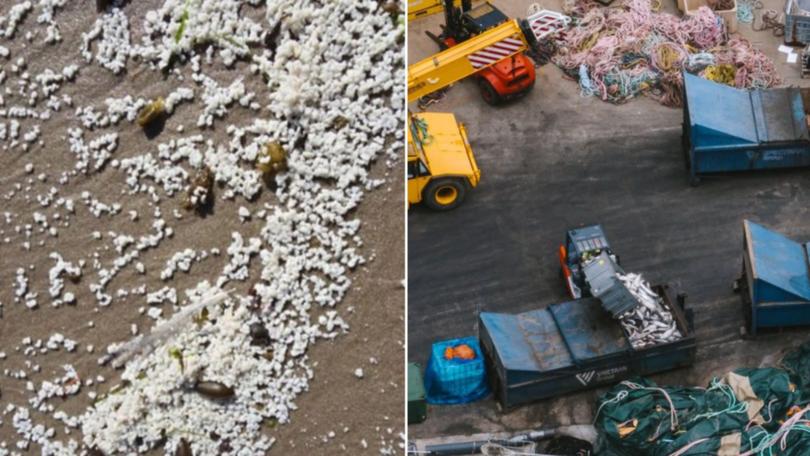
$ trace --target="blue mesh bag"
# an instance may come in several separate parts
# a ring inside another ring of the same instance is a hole
[[[472,402],[480,399],[490,394],[486,379],[484,360],[477,338],[473,337],[466,337],[437,342],[432,345],[431,355],[426,369],[424,381],[427,402],[431,404],[459,404]],[[475,356],[471,359],[463,359],[459,358],[447,359],[444,354],[448,347],[459,347],[461,345],[468,345],[473,351]]]

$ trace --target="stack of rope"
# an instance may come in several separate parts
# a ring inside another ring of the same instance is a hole
[[[759,88],[770,87],[781,82],[770,59],[744,39],[736,36],[728,39],[723,20],[707,7],[699,8],[695,14],[679,18],[667,13],[656,13],[651,0],[625,0],[617,6],[603,7],[590,0],[565,0],[564,10],[574,18],[574,25],[554,43],[558,53],[551,60],[570,76],[580,82],[581,93],[585,96],[596,96],[613,103],[622,103],[644,93],[665,105],[675,107],[682,105],[682,70],[717,80],[739,88]]]
[[[755,10],[760,10],[763,8],[763,4],[761,0],[737,0],[737,17],[739,22],[744,23],[753,23],[755,16]]]

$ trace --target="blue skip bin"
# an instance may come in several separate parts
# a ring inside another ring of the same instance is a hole
[[[810,244],[797,242],[746,219],[744,225],[744,252],[742,277],[735,282],[735,288],[740,292],[746,308],[746,318],[751,335],[756,335],[758,329],[804,325],[810,325],[810,260],[808,256],[810,249]]]
[[[466,337],[437,342],[433,344],[430,358],[427,367],[424,381],[428,404],[459,404],[472,402],[481,399],[489,394],[489,390],[486,380],[486,374],[483,355],[477,337]],[[465,344],[473,350],[475,356],[471,359],[463,359],[457,358],[449,359],[445,358],[445,351],[449,348],[457,347]]]
[[[634,350],[621,324],[606,311],[599,300],[591,297],[550,305],[543,308],[517,314],[481,312],[479,316],[480,339],[489,371],[490,384],[501,409],[506,410],[531,402],[603,385],[613,384],[631,377],[642,376],[691,365],[696,356],[696,345],[692,319],[683,298],[674,298],[667,285],[657,285],[652,288],[663,300],[663,305],[670,310],[683,336],[678,340]]]
[[[810,89],[784,88],[741,90],[684,73],[684,90],[685,94],[682,144],[693,184],[697,184],[701,175],[739,171],[805,167],[810,166],[810,132],[806,123],[806,116],[810,114]]]

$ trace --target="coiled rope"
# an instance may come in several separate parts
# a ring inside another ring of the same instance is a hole
[[[668,403],[670,408],[670,427],[673,432],[678,428],[678,422],[677,411],[669,394],[665,389],[658,387],[648,387],[629,381],[623,381],[619,384],[628,388],[628,390],[620,390],[612,399],[602,402],[595,413],[594,424],[602,409],[606,405],[621,402],[629,395],[629,390],[641,390],[658,392],[662,394]]]
[[[770,87],[781,82],[772,61],[743,38],[736,35],[729,39],[722,19],[707,7],[699,8],[694,14],[681,18],[670,14],[655,12],[652,0],[623,0],[620,4],[603,8],[591,0],[564,0],[564,12],[573,18],[572,25],[564,34],[555,38],[556,53],[551,61],[578,82],[582,96],[596,96],[605,101],[619,104],[643,94],[652,97],[664,105],[676,107],[682,104],[682,70],[706,77],[707,68],[710,77],[738,88]],[[766,24],[771,24],[769,13],[765,10],[763,17]],[[758,0],[747,0],[755,10],[758,6]]]
[[[752,29],[755,31],[760,31],[771,30],[774,36],[781,37],[785,35],[785,25],[780,20],[781,13],[778,12],[772,9],[767,9],[762,12],[760,19],[761,25],[757,26],[755,20],[752,24]]]
[[[746,23],[753,23],[755,16],[755,10],[759,10],[763,8],[763,3],[759,0],[738,0],[737,7],[737,18],[739,22]]]

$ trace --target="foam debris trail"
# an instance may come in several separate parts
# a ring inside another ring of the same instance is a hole
[[[318,359],[310,359],[312,344],[344,338],[356,306],[340,306],[353,284],[353,272],[377,256],[364,245],[362,228],[374,222],[357,208],[401,166],[405,140],[402,114],[405,110],[404,23],[376,0],[313,2],[305,0],[165,0],[157,3],[110,0],[102,10],[91,14],[67,0],[12,0],[0,13],[0,146],[15,167],[0,183],[5,208],[0,218],[0,244],[9,266],[0,284],[2,309],[56,322],[68,315],[86,319],[25,338],[8,362],[7,375],[23,396],[0,415],[13,432],[0,437],[0,453],[26,451],[58,456],[84,454],[92,448],[107,454],[174,453],[187,450],[195,454],[265,454],[284,431],[274,427],[294,420],[299,396],[319,380]],[[403,445],[387,412],[375,410],[371,433],[351,439],[381,454],[402,454]],[[381,354],[368,364],[360,360],[340,377],[357,371],[369,387],[388,397],[401,386],[386,379]],[[82,360],[54,379],[47,352]],[[162,100],[164,111],[153,117],[145,107]],[[322,432],[330,442],[337,435],[329,429]]]
[[[228,294],[222,291],[218,291],[194,304],[190,304],[174,314],[170,320],[164,322],[153,328],[150,334],[145,336],[140,336],[124,344],[117,350],[113,353],[114,357],[112,363],[114,367],[122,367],[128,360],[137,355],[146,356],[155,348],[179,331],[183,329],[183,326],[188,324],[193,317],[198,314],[205,308],[220,304],[227,298]]]

